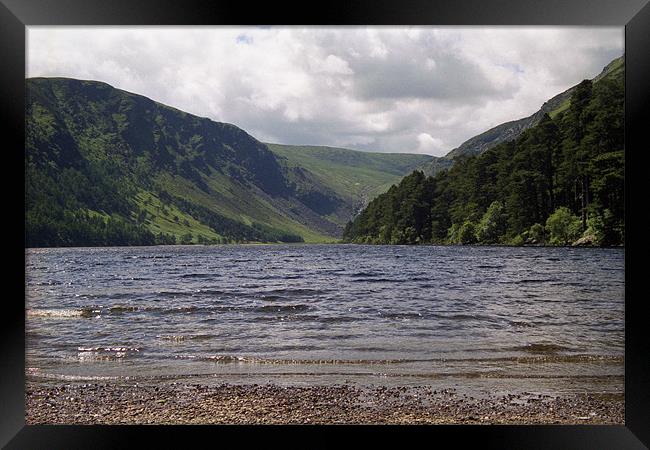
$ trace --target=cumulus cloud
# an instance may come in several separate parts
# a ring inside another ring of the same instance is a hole
[[[104,81],[112,85],[201,116],[238,125],[260,140],[279,143],[339,146],[370,151],[423,153],[441,156],[474,135],[500,123],[532,114],[549,98],[586,78],[593,78],[610,61],[623,53],[623,28],[592,27],[272,27],[52,27],[30,26],[27,30],[27,76],[61,76]]]

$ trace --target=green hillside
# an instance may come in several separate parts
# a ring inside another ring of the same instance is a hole
[[[394,184],[399,182],[404,175],[409,173],[421,164],[431,160],[432,156],[412,154],[396,154],[363,152],[340,148],[320,146],[298,146],[274,144],[266,144],[274,152],[287,167],[297,167],[306,169],[314,175],[318,181],[354,206],[355,211],[364,207],[368,202],[379,194],[384,192]],[[340,222],[344,225],[349,217]]]
[[[281,153],[291,147],[275,146],[275,152],[236,126],[195,116],[135,94],[116,89],[105,83],[62,78],[36,78],[27,80],[25,171],[26,175],[26,246],[140,245],[182,243],[279,242],[333,242],[340,237],[344,225],[359,207],[361,198],[369,198],[397,181],[425,157],[410,155],[371,155],[340,149]]]
[[[160,243],[235,242],[322,242],[334,240],[340,227],[313,210],[324,208],[318,201],[327,201],[327,212],[334,215],[339,208],[345,210],[345,202],[328,191],[321,190],[311,182],[311,174],[285,170],[266,146],[235,126],[194,116],[134,94],[115,89],[104,83],[66,79],[27,79],[26,200],[27,246],[65,245],[126,245]]]

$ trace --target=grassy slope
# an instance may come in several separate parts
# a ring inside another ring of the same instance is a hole
[[[156,195],[152,193],[142,190],[136,197],[136,201],[139,207],[147,212],[147,218],[145,223],[151,232],[157,233],[161,232],[174,235],[179,238],[190,232],[193,236],[192,242],[198,242],[198,236],[200,235],[208,239],[219,239],[223,237],[209,227],[199,222],[189,215],[181,211],[173,205],[164,205]]]
[[[303,237],[306,243],[320,243],[333,242],[337,239],[314,230],[282,214],[262,198],[251,195],[251,192],[232,182],[225,176],[219,173],[214,172],[205,181],[214,191],[210,194],[205,193],[190,182],[181,177],[164,174],[157,177],[157,181],[171,194],[184,198],[234,220],[250,225],[254,222],[264,223],[273,227],[297,234]]]
[[[277,155],[285,159],[289,166],[298,166],[308,170],[317,177],[319,181],[331,189],[343,198],[357,204],[366,203],[373,198],[389,189],[391,185],[399,182],[401,178],[432,157],[427,155],[378,153],[364,152],[339,148],[320,146],[299,146],[275,144],[266,144]]]

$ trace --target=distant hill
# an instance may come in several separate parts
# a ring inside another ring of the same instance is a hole
[[[379,153],[363,152],[340,148],[321,146],[298,146],[274,144],[266,144],[279,157],[281,162],[289,168],[300,168],[308,170],[323,187],[334,192],[348,204],[352,205],[356,213],[365,207],[370,200],[387,190],[394,184],[398,183],[406,175],[423,163],[429,161],[433,158],[427,155]],[[334,221],[344,225],[351,217],[331,217]]]
[[[338,149],[273,146],[274,151],[236,126],[195,116],[135,94],[114,88],[106,83],[63,78],[35,78],[27,80],[26,132],[26,237],[28,246],[105,245],[127,245],[181,243],[266,242],[324,242],[336,240],[341,234],[343,226],[364,203],[430,157],[414,155],[379,155]]]
[[[442,170],[448,169],[456,158],[460,156],[471,156],[479,154],[503,142],[515,140],[524,131],[531,128],[540,122],[545,113],[552,118],[569,107],[569,100],[577,85],[576,85],[546,101],[539,110],[530,116],[501,124],[467,140],[458,147],[452,150],[442,158],[436,158],[431,162],[423,164],[420,168],[427,175],[433,175]],[[624,68],[624,56],[620,56],[608,64],[593,80],[594,84],[604,78],[611,78],[622,76]]]

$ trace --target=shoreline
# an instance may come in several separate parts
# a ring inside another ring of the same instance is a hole
[[[574,393],[558,397],[521,392],[480,399],[457,393],[455,389],[434,390],[426,386],[394,387],[341,385],[321,386],[281,386],[273,384],[225,384],[210,386],[186,382],[163,384],[115,383],[67,384],[51,386],[27,381],[26,388],[26,424],[306,424],[599,424],[624,424],[624,394]]]
[[[335,245],[358,246],[368,246],[377,247],[381,246],[394,247],[466,247],[477,248],[542,248],[546,249],[567,248],[575,249],[579,248],[586,249],[625,249],[625,245],[602,246],[592,245],[519,245],[497,244],[444,244],[440,243],[404,244],[377,244],[345,242],[302,242],[298,243],[294,242],[289,243],[281,242],[244,242],[240,243],[208,244],[169,244],[147,245],[122,245],[100,246],[77,246],[25,247],[25,250],[54,249],[83,249],[90,248],[94,249],[113,248],[149,248],[172,247],[216,247],[239,246],[248,246],[252,247],[261,246],[331,246]]]

